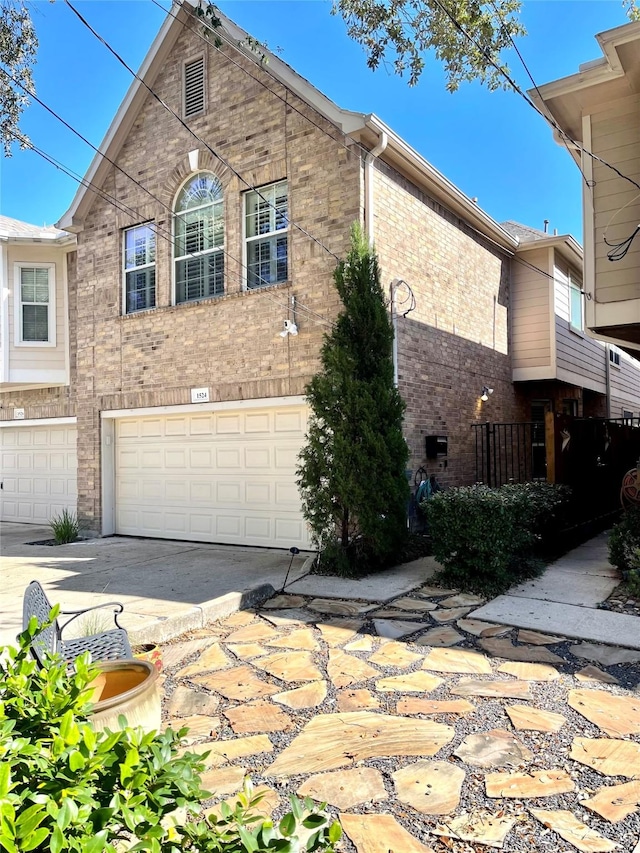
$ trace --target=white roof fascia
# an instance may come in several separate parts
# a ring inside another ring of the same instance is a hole
[[[540,106],[542,101],[549,100],[622,77],[626,74],[618,54],[617,47],[640,39],[640,22],[633,22],[595,35],[604,57],[582,64],[578,72],[540,86],[528,91],[529,96]]]
[[[512,253],[518,245],[518,239],[509,233],[414,149],[373,113],[366,117],[366,125],[378,134],[385,132],[388,137],[388,148],[396,151],[416,168],[424,180],[426,188],[461,218],[473,225],[476,229],[496,242],[504,249]]]
[[[556,248],[563,252],[566,256],[572,256],[579,264],[582,269],[583,259],[583,249],[579,242],[570,234],[565,235],[549,235],[543,238],[525,241],[521,241],[517,250],[517,254],[542,248]]]

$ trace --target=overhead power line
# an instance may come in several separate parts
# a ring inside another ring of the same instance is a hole
[[[159,104],[180,123],[182,127],[234,175],[246,188],[255,192],[264,204],[275,211],[275,205],[268,199],[221,155],[194,131],[189,126],[154,90],[143,78],[134,71],[117,51],[102,37],[73,5],[69,0],[64,0],[65,3],[81,22],[107,49],[117,60],[135,79],[139,81]],[[289,219],[291,225],[319,246],[339,263],[341,259],[319,239],[298,223]]]
[[[27,148],[35,153],[55,168],[97,195],[117,210],[137,221],[142,221],[139,212],[78,174],[45,151],[15,132],[11,134],[16,141],[26,144]],[[295,310],[304,314],[310,319],[328,327],[333,327],[331,321],[302,303],[296,301]],[[174,247],[175,241],[173,234],[153,222],[153,231],[158,236]],[[288,311],[290,307],[287,303],[283,303],[261,288],[256,288],[253,292],[258,293],[268,298],[284,311]],[[218,250],[238,264],[242,269],[248,268],[226,249],[222,248]],[[230,274],[226,268],[224,274],[226,279],[244,284],[244,280],[241,276]],[[189,251],[184,257],[196,258],[202,257]],[[258,275],[259,279],[266,285],[272,284]]]
[[[627,181],[640,190],[640,184],[603,158],[595,154],[584,147],[563,130],[554,118],[543,112],[519,86],[503,66],[499,64],[480,42],[465,29],[441,0],[433,0],[444,13],[460,33],[473,44],[476,48],[487,60],[505,79],[516,93],[555,130],[565,139],[580,151],[611,170],[621,178]]]
[[[223,31],[215,29],[203,19],[198,19],[192,27],[188,21],[180,21],[178,16],[164,6],[157,0],[150,0],[153,4],[180,23],[182,27],[195,35],[227,61],[236,67],[280,101],[289,109],[299,115],[333,141],[340,145],[352,157],[358,149],[358,156],[369,154],[368,150],[359,142],[351,139],[351,144],[347,144],[334,136],[324,127],[292,103],[269,86],[259,76],[252,74],[246,66],[239,62],[215,44],[200,31],[200,27],[208,30],[228,46],[236,50],[238,49],[238,45],[228,38]],[[267,64],[262,64],[261,69],[265,73],[289,94],[295,97],[299,97],[293,89],[274,76]],[[337,133],[346,140],[347,134],[339,128],[334,126]],[[174,0],[175,5],[184,6],[178,0]]]

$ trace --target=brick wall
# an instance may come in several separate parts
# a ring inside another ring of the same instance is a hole
[[[445,485],[471,484],[475,477],[475,449],[472,423],[483,421],[514,421],[523,418],[523,403],[512,382],[509,340],[509,259],[447,210],[385,164],[375,163],[375,239],[386,291],[394,278],[404,279],[411,287],[417,306],[406,318],[398,317],[398,364],[399,388],[407,404],[405,419],[412,477],[422,465]],[[424,436],[431,434],[448,435],[449,452],[448,459],[426,460]],[[484,384],[495,390],[485,404],[479,400]],[[399,288],[396,302],[400,314],[404,309],[405,291]]]
[[[213,48],[209,49],[193,34],[184,30],[153,88],[179,114],[181,110],[182,61],[207,49],[208,113],[191,120],[190,127],[221,156],[217,159],[149,95],[117,159],[118,165],[142,183],[156,197],[156,201],[116,169],[111,169],[103,189],[136,213],[125,213],[97,197],[78,239],[78,356],[79,513],[85,527],[100,527],[100,410],[190,403],[191,387],[209,387],[212,401],[223,401],[298,395],[315,371],[325,326],[301,309],[297,312],[298,337],[280,337],[291,294],[300,305],[331,319],[339,304],[331,279],[336,259],[293,225],[289,234],[289,283],[243,292],[242,195],[247,188],[234,170],[255,187],[283,178],[288,179],[290,218],[340,258],[347,251],[351,222],[360,218],[360,155],[346,149],[339,131],[252,64],[234,54],[233,58],[289,102],[284,103]],[[212,170],[223,184],[225,212],[225,296],[172,307],[172,286],[171,205],[189,170],[188,153],[199,149],[199,170]],[[122,316],[122,228],[149,220],[157,223],[156,309]]]

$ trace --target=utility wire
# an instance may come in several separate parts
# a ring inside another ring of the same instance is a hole
[[[543,100],[540,90],[516,42],[506,26],[506,23],[494,1],[490,0],[492,6],[497,16],[501,23],[502,28],[507,35],[509,40],[528,76],[530,81],[541,101]],[[587,188],[592,189],[595,184],[595,182],[587,178],[581,166],[577,164],[581,175]],[[569,155],[572,156],[565,133],[561,135],[562,141]]]
[[[139,212],[79,175],[49,154],[17,133],[12,133],[13,138],[17,141],[26,144],[27,148],[31,150],[47,162],[81,185],[93,192],[121,213],[140,220]],[[296,301],[296,312],[299,311],[312,320],[332,329],[333,324],[326,318]],[[175,242],[172,234],[154,223],[153,230],[159,237],[174,247]],[[287,303],[283,303],[261,288],[257,288],[251,292],[259,293],[273,302],[284,311],[288,311],[290,307]],[[226,268],[224,274],[226,279],[244,284],[244,279],[240,276],[231,274]],[[246,269],[246,267],[225,249],[222,248],[218,250]],[[186,256],[195,259],[203,256],[189,252]],[[272,284],[259,277],[267,285]]]
[[[102,37],[73,5],[69,0],[64,0],[65,3],[81,22],[107,49],[128,72],[141,83],[158,103],[181,124],[183,128],[230,171],[242,184],[255,193],[267,206],[275,211],[276,207],[254,186],[243,177],[235,168],[212,147],[189,127],[179,114],[174,111],[127,63],[109,43]],[[319,246],[339,263],[341,259],[318,238],[313,235],[302,226],[292,220],[289,220],[292,226],[302,233]]]
[[[164,208],[170,215],[174,215],[173,209],[164,202],[118,164],[101,151],[82,134],[37,96],[33,91],[0,67],[0,72],[12,82],[19,87],[50,114],[60,122],[82,141]],[[86,182],[84,177],[81,182],[78,176],[58,161],[54,162],[53,158],[32,146],[34,150],[73,179],[79,182],[84,186],[99,194],[108,202],[117,201],[119,205],[124,203],[116,199],[94,184]],[[297,308],[317,317],[331,326],[329,319],[310,309],[302,303],[297,303]],[[133,218],[141,221],[143,218],[138,210],[125,205],[128,210],[117,208]],[[154,222],[154,230],[159,233],[163,231],[170,236],[166,240],[175,248],[175,240],[173,234]],[[248,271],[247,266],[225,249],[221,249],[229,258],[239,264],[242,269]],[[194,258],[201,256],[187,251],[186,256]],[[265,285],[272,284],[258,275],[261,282]],[[22,137],[15,136],[19,141]]]
[[[476,47],[487,60],[505,79],[517,94],[523,98],[525,102],[565,139],[583,153],[610,169],[620,177],[640,190],[640,184],[622,172],[603,158],[588,150],[565,132],[553,117],[548,115],[541,110],[518,85],[509,74],[504,67],[500,65],[479,41],[469,34],[444,4],[441,0],[433,0],[444,13],[460,33]]]
[[[331,133],[264,82],[260,77],[253,74],[241,63],[234,59],[215,44],[200,31],[201,27],[211,32],[225,44],[237,51],[239,46],[228,38],[222,30],[217,30],[207,21],[199,19],[195,28],[186,21],[180,21],[182,28],[191,32],[211,48],[215,49],[222,57],[264,88],[287,107],[299,115],[346,151],[353,156],[356,147],[363,156],[370,152],[359,142],[352,140],[351,146],[336,138]],[[273,75],[267,64],[259,66],[268,75],[289,94],[294,96],[299,97],[292,89]],[[175,20],[179,20],[178,15],[167,9],[157,0],[151,0],[151,2]],[[344,138],[347,139],[347,134],[339,128],[335,127],[336,131]],[[184,6],[179,0],[172,0],[176,5]]]

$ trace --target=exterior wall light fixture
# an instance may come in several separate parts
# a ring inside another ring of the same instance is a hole
[[[482,389],[482,393],[479,399],[484,402],[488,401],[490,395],[494,394],[494,389],[484,385]]]

